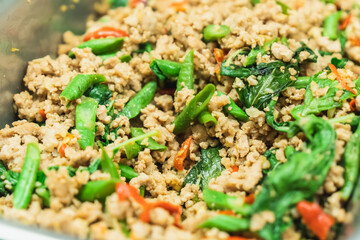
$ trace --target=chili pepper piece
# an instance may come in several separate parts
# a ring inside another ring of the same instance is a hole
[[[309,229],[311,229],[320,240],[324,240],[326,239],[330,229],[335,223],[335,219],[324,212],[323,211],[320,206],[314,203],[309,202],[305,201],[300,201],[296,206],[305,223]]]
[[[109,37],[124,37],[129,36],[126,32],[120,29],[115,28],[106,26],[103,27],[93,32],[89,33],[85,35],[84,40],[85,42],[90,40],[93,39],[97,39]]]
[[[183,166],[183,162],[187,156],[191,145],[192,140],[192,136],[191,136],[183,142],[179,151],[176,155],[174,159],[174,166],[178,171],[182,171],[184,170]]]
[[[350,23],[352,18],[352,16],[350,13],[342,23],[339,28],[341,30],[345,30]]]
[[[352,99],[349,104],[351,111],[354,112],[356,111],[356,99]]]
[[[253,193],[249,195],[245,197],[245,198],[244,202],[248,204],[253,204],[255,200],[255,194]]]
[[[40,151],[39,147],[37,143],[28,143],[25,157],[24,162],[20,176],[13,195],[13,204],[14,208],[21,209],[26,209],[30,203],[33,191],[35,187],[36,177],[37,179],[37,174],[41,159]]]
[[[147,205],[147,204],[145,200],[139,193],[138,189],[126,183],[117,183],[116,186],[116,192],[118,196],[118,199],[120,202],[125,200],[131,197],[138,203],[143,206]]]

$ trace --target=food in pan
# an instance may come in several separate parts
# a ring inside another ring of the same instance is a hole
[[[30,62],[24,80],[26,90],[14,96],[14,105],[19,119],[0,131],[0,210],[4,219],[18,221],[82,238],[99,239],[214,239],[233,240],[256,239],[274,240],[283,239],[337,239],[345,224],[353,220],[348,207],[355,197],[360,161],[360,66],[360,6],[356,1],[306,0],[239,0],[137,1],[111,0],[95,6],[102,16],[88,20],[86,32],[81,37],[66,31],[57,58],[44,57]]]

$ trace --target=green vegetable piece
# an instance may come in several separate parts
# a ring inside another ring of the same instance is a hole
[[[223,193],[208,189],[204,189],[203,192],[204,199],[207,205],[210,209],[219,210],[231,210],[238,214],[240,214],[244,216],[248,216],[250,213],[251,209],[251,205],[245,203],[239,198],[235,196],[229,196]]]
[[[341,18],[342,14],[342,11],[338,11],[338,12],[332,14],[326,17],[324,21],[324,25],[323,36],[327,37],[331,40],[337,40],[339,36],[338,28],[339,22]]]
[[[80,136],[80,138],[78,141],[81,148],[84,149],[89,146],[93,146],[95,138],[96,117],[96,113],[98,105],[97,101],[91,98],[84,98],[81,103],[77,105],[76,110],[76,118],[75,116],[76,124],[76,128],[79,132]]]
[[[291,112],[294,118],[302,117],[307,116],[311,114],[317,114],[323,111],[329,110],[334,108],[341,107],[344,101],[351,98],[355,97],[355,95],[349,91],[345,90],[343,94],[339,98],[338,100],[335,100],[336,93],[342,89],[336,87],[340,84],[336,81],[333,81],[329,79],[323,79],[317,78],[318,74],[311,78],[312,82],[313,81],[320,87],[318,88],[323,88],[328,87],[328,91],[324,96],[318,97],[314,97],[311,88],[310,83],[307,87],[305,94],[304,105],[297,105]],[[360,81],[359,79],[354,81],[357,85]]]
[[[288,15],[288,10],[291,10],[291,8],[282,2],[280,1],[276,1],[276,5],[277,4],[281,7],[282,11],[283,14]]]
[[[277,159],[274,153],[270,150],[266,151],[264,155],[270,163],[270,168],[268,169],[263,169],[263,173],[268,175],[269,174],[281,164],[281,162],[277,160]]]
[[[149,82],[137,93],[135,97],[130,100],[121,111],[119,115],[125,116],[129,119],[135,118],[141,111],[144,108],[150,103],[154,96],[157,88],[157,86],[156,82]]]
[[[346,31],[340,31],[339,35],[339,39],[341,48],[341,55],[344,56],[345,54],[345,50],[346,44],[348,40],[347,36]]]
[[[120,174],[119,176],[118,170],[115,164],[113,163],[112,158],[110,158],[106,151],[103,147],[101,147],[102,151],[101,161],[100,163],[103,171],[110,174],[111,178],[114,179],[120,179]]]
[[[95,99],[98,103],[100,105],[104,105],[108,104],[113,95],[113,92],[106,86],[108,85],[100,84],[96,84],[87,91],[86,91],[84,95],[87,97],[89,97]]]
[[[294,84],[292,86],[296,88],[297,89],[307,88],[307,86],[311,83],[313,78],[311,77],[305,76],[301,76],[303,77],[298,77]]]
[[[80,98],[89,88],[95,84],[101,83],[102,82],[106,82],[106,78],[103,75],[99,74],[78,74],[73,78],[63,91],[60,96],[64,98],[68,101],[74,100]]]
[[[90,174],[94,173],[95,171],[99,169],[99,167],[101,164],[101,160],[98,158],[96,158],[96,159],[92,161],[88,167],[86,168],[87,172],[88,170]]]
[[[230,27],[226,25],[219,25],[211,24],[213,25],[208,25],[203,31],[203,37],[206,42],[215,41],[219,39],[223,38],[230,34]]]
[[[222,231],[229,232],[234,232],[245,231],[249,229],[250,227],[250,221],[247,219],[243,219],[232,216],[224,215],[218,215],[213,217],[212,217],[203,222],[199,227],[200,228],[217,228]]]
[[[148,144],[147,146],[143,145],[141,145],[142,141],[138,141],[135,143],[130,145],[125,146],[125,152],[128,159],[132,159],[138,156],[139,152],[143,150],[145,148],[149,148],[150,150],[163,151],[167,150],[167,147],[163,145],[159,144],[152,138],[148,138],[147,142]],[[132,137],[139,137],[145,134],[145,132],[140,128],[131,128],[131,133]]]
[[[110,4],[111,8],[124,7],[126,7],[128,5],[128,1],[130,0],[108,0]]]
[[[126,178],[127,181],[129,181],[134,178],[139,176],[139,174],[132,169],[134,168],[131,168],[131,167],[124,164],[119,164],[119,165],[121,172],[121,176]]]
[[[125,152],[127,159],[131,160],[132,159],[136,158],[138,156],[139,152],[143,150],[143,149],[139,144],[135,143],[127,145],[124,147],[125,151]]]
[[[81,188],[77,197],[80,201],[85,201],[94,202],[95,200],[104,201],[106,197],[110,195],[115,192],[115,186],[118,181],[119,180],[112,179],[108,180],[104,180],[94,181],[89,182],[83,186]]]
[[[232,116],[239,121],[248,121],[249,119],[249,118],[245,112],[236,104],[232,98],[230,98],[230,104],[228,104],[223,107],[223,111],[227,114]],[[217,92],[217,96],[221,96],[226,95],[225,93],[218,91]]]
[[[188,54],[186,55],[184,60],[180,67],[179,76],[177,82],[177,91],[179,91],[185,87],[186,87],[189,89],[194,89],[194,62],[193,64],[194,56],[194,50],[190,50]]]
[[[140,144],[143,142],[141,141],[137,141],[137,145],[138,143],[140,145],[144,148],[148,148],[151,150],[159,151],[163,151],[167,150],[167,147],[158,143],[152,138],[148,138],[148,143],[146,146]],[[132,128],[130,129],[132,137],[139,137],[144,135],[145,133],[142,128]]]
[[[50,207],[50,191],[45,187],[40,187],[35,189],[35,193],[43,200],[43,203],[45,207]]]
[[[75,47],[80,49],[87,48],[91,48],[93,54],[96,55],[103,55],[116,52],[121,49],[122,46],[124,41],[124,38],[103,38],[99,39],[94,39],[81,43],[79,46]],[[75,56],[74,52],[70,50],[69,55],[69,57],[74,58]]]
[[[344,201],[348,201],[355,188],[357,179],[358,179],[360,164],[360,124],[357,129],[352,135],[350,139],[345,148],[345,151],[343,156],[344,160],[345,169],[344,176],[344,185],[341,191],[341,196]]]
[[[150,69],[156,74],[159,79],[163,81],[168,78],[171,78],[176,77],[179,75],[181,66],[181,63],[166,60],[154,59],[150,64]]]
[[[257,3],[258,4],[262,1],[260,0],[250,0],[250,2],[254,7]]]
[[[178,134],[186,130],[191,124],[199,115],[202,111],[206,110],[207,106],[215,92],[215,86],[212,84],[207,84],[189,103],[183,110],[176,118],[174,122],[175,126],[174,130],[173,131],[174,134]]]
[[[122,63],[126,62],[126,63],[130,62],[132,58],[131,55],[125,54],[126,55],[122,55],[120,58],[120,60]]]
[[[114,154],[118,152],[121,148],[128,146],[126,145],[131,145],[137,142],[138,141],[142,141],[143,139],[155,136],[159,136],[160,134],[161,133],[157,130],[156,130],[146,133],[146,134],[135,137],[132,138],[126,141],[114,146],[113,149]]]
[[[270,173],[266,178],[263,184],[260,192],[256,197],[255,201],[252,206],[252,213],[254,214],[262,211],[269,210],[273,212],[275,216],[275,221],[266,225],[259,233],[264,239],[270,240],[281,239],[281,235],[285,228],[286,223],[283,218],[285,213],[289,211],[300,201],[313,198],[316,193],[323,183],[335,156],[335,152],[336,132],[327,121],[313,116],[296,120],[296,124],[303,132],[309,141],[301,152],[295,152],[289,157],[287,162],[279,166]]]
[[[333,64],[336,68],[341,69],[339,68],[344,68],[346,65],[348,61],[349,60],[345,58],[339,59],[335,57],[331,59],[331,64]]]
[[[189,172],[185,178],[184,182],[184,186],[187,184],[195,184],[199,185],[201,189],[206,189],[210,180],[213,178],[220,176],[222,171],[226,169],[224,167],[221,163],[221,158],[219,154],[220,148],[210,148],[206,149],[202,149],[201,154],[200,161],[195,164]]]
[[[147,42],[145,43],[143,43],[139,45],[139,49],[132,52],[132,54],[136,53],[138,54],[142,54],[146,52],[150,53],[151,52],[153,48],[151,44],[152,43]]]
[[[263,56],[264,55],[270,50],[273,43],[278,41],[280,39],[276,38],[272,40],[267,42],[261,47],[258,46],[252,49],[251,50],[248,55],[246,59],[246,61],[244,65],[246,67],[253,65],[256,61],[257,57],[259,53]]]
[[[140,194],[143,198],[145,195],[145,190],[146,192],[145,186],[140,186],[139,190],[140,192]]]
[[[211,123],[215,125],[217,124],[217,120],[216,119],[209,111],[205,110],[206,111],[201,112],[198,117],[198,120],[200,124],[207,125],[209,123]]]
[[[33,191],[34,191],[37,174],[38,169],[41,161],[40,150],[37,143],[28,143],[24,162],[20,176],[19,181],[15,188],[13,199],[13,204],[14,208],[21,209],[26,209],[30,203]]]
[[[104,61],[110,58],[117,57],[117,52],[113,52],[115,53],[111,53],[100,55],[98,56]]]

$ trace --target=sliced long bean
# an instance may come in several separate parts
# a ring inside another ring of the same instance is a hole
[[[141,111],[144,108],[150,103],[154,96],[157,88],[157,83],[155,82],[149,82],[137,93],[135,97],[130,100],[121,111],[119,115],[125,116],[129,119],[135,118]]]
[[[117,51],[120,50],[123,44],[124,40],[124,38],[103,38],[101,39],[94,39],[81,43],[79,46],[75,47],[80,49],[87,48],[91,48],[93,54],[98,55],[102,55],[112,53]],[[73,58],[75,55],[73,51],[69,51],[69,57]]]
[[[167,60],[154,59],[150,64],[150,69],[160,78],[158,79],[164,80],[167,78],[177,77],[179,74],[181,66],[181,63],[180,63]]]
[[[167,150],[167,147],[158,143],[152,138],[150,138],[152,137],[148,138],[148,142],[146,146],[142,145],[141,144],[142,141],[137,141],[137,145],[138,144],[145,148],[149,148],[151,150],[159,151],[163,151]],[[136,137],[143,136],[145,133],[142,128],[130,128],[132,137]]]
[[[84,98],[81,103],[77,105],[76,110],[76,118],[75,116],[76,124],[76,128],[79,132],[80,136],[79,143],[81,148],[84,149],[89,146],[93,146],[95,138],[96,116],[96,115],[98,104],[96,100],[91,98]]]
[[[28,143],[24,162],[20,176],[19,180],[15,188],[13,199],[13,207],[19,209],[23,209],[27,208],[31,200],[32,194],[34,190],[38,170],[40,163],[41,158],[40,154],[40,150],[37,143]]]
[[[140,175],[131,168],[131,167],[124,164],[119,164],[119,165],[121,172],[121,176],[126,178],[129,181],[134,178],[139,176]]]
[[[335,40],[339,37],[339,33],[338,29],[340,18],[341,20],[342,11],[338,11],[338,12],[332,14],[326,17],[324,21],[324,25],[323,36],[327,37],[331,40]]]
[[[360,165],[360,124],[357,129],[353,134],[350,139],[345,148],[344,158],[345,164],[344,181],[345,179],[344,185],[341,191],[342,197],[343,200],[347,201],[350,197],[355,187],[356,181],[358,177],[359,173]]]
[[[206,42],[215,41],[224,37],[230,34],[230,27],[226,25],[218,25],[212,24],[214,25],[208,25],[203,31],[203,37]]]
[[[199,228],[217,228],[222,231],[229,232],[236,232],[248,230],[250,226],[250,223],[248,219],[243,219],[232,216],[224,215],[218,215],[208,219],[199,226]]]
[[[155,136],[159,136],[160,134],[161,133],[157,130],[153,130],[155,131],[151,131],[143,135],[136,137],[134,137],[126,141],[114,146],[113,148],[113,152],[115,153],[119,151],[122,148],[128,145],[130,145],[136,143],[138,141],[142,141],[143,139]]]
[[[207,105],[210,101],[212,97],[215,92],[215,87],[213,84],[209,84],[204,87],[204,89],[197,94],[176,118],[174,121],[175,127],[173,131],[174,134],[178,134],[186,130],[191,124],[199,115],[202,112],[207,109]]]
[[[118,170],[116,166],[103,147],[102,148],[102,152],[101,161],[100,163],[103,171],[109,173],[112,179],[120,179],[120,174],[119,176]]]
[[[231,115],[232,116],[238,120],[241,121],[248,121],[249,119],[249,118],[245,112],[235,103],[233,99],[230,98],[230,104],[228,104],[223,107],[223,111],[227,114]],[[225,93],[218,91],[217,92],[217,96],[221,96],[226,95]]]
[[[219,210],[231,210],[235,212],[244,216],[248,216],[249,215],[251,211],[251,207],[250,205],[245,203],[239,198],[235,196],[229,196],[223,193],[208,189],[204,189],[203,191],[204,199],[209,208]]]
[[[63,91],[60,96],[64,98],[69,101],[77,99],[81,97],[89,88],[95,84],[101,83],[106,81],[106,77],[100,74],[78,74],[72,79]]]
[[[206,110],[202,112],[201,112],[198,117],[198,120],[200,124],[206,125],[208,123],[213,123],[215,126],[217,123],[217,121],[215,117],[207,110]]]
[[[96,200],[98,200],[102,201],[108,196],[115,192],[115,186],[118,181],[118,180],[111,179],[109,180],[105,180],[93,181],[89,182],[83,186],[81,188],[77,197],[80,201],[87,201],[92,202]]]
[[[194,62],[193,64],[194,58],[194,50],[190,50],[188,54],[186,55],[184,60],[180,68],[179,75],[177,82],[177,91],[179,91],[185,87],[186,87],[189,89],[194,89]]]

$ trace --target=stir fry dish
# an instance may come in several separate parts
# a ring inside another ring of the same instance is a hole
[[[184,0],[105,0],[95,5],[97,15],[89,18],[86,31],[81,37],[66,31],[56,59],[48,56],[30,61],[24,79],[26,90],[14,95],[14,108],[20,119],[0,130],[0,211],[3,219],[27,224],[83,239],[143,239],[296,240],[305,239],[334,240],[343,235],[345,225],[354,221],[350,206],[358,200],[357,186],[360,164],[360,7],[356,0]]]

